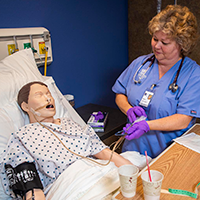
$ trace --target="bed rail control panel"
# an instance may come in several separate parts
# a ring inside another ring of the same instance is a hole
[[[42,27],[38,27],[34,28],[14,28],[0,29],[0,60],[1,60],[8,56],[20,50],[28,48],[31,48],[34,54],[35,60],[38,67],[43,66],[44,66],[45,60],[46,58],[47,60],[47,65],[48,65],[53,61],[52,52],[51,41],[51,37],[50,33],[46,28]]]

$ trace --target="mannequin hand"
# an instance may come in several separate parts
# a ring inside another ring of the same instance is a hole
[[[124,137],[128,140],[136,139],[143,135],[145,133],[149,131],[150,129],[148,123],[144,120],[137,122],[134,124],[133,124],[132,128],[131,126],[130,128],[131,124],[127,124],[125,125],[127,126],[122,129],[128,134]]]
[[[127,111],[127,115],[130,122],[132,123],[137,119],[135,118],[143,116],[147,117],[147,116],[143,108],[138,106],[135,106],[131,108]]]

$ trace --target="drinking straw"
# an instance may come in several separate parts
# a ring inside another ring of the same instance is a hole
[[[147,166],[148,170],[149,178],[150,182],[152,182],[150,171],[148,160],[147,155],[147,151],[145,151],[146,159]]]

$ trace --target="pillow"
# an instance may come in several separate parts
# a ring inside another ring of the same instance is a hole
[[[30,50],[22,51],[16,53],[7,57],[0,62],[0,122],[1,126],[0,133],[0,156],[4,148],[5,150],[5,139],[9,137],[10,133],[17,130],[27,122],[28,122],[28,118],[19,107],[16,101],[18,92],[21,87],[26,83],[33,80],[37,80],[41,81],[43,80],[42,76],[37,68],[31,49]]]
[[[56,109],[56,113],[55,118],[64,117],[69,117],[73,119],[77,123],[83,127],[87,124],[83,121],[83,120],[74,109],[71,105],[66,99],[57,87],[55,83],[55,82],[52,77],[44,77],[44,83],[47,84],[50,91],[55,101]]]

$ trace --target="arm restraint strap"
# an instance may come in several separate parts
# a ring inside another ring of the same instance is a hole
[[[5,164],[5,168],[7,176],[9,180],[10,187],[13,191],[16,196],[19,195],[23,198],[23,197],[29,190],[38,189],[43,189],[43,186],[41,182],[38,174],[34,163],[33,162],[31,163],[26,162],[19,165],[14,168],[9,164]]]

